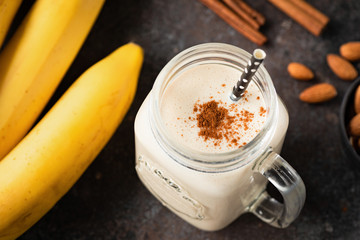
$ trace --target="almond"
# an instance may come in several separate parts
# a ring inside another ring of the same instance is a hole
[[[350,135],[349,140],[349,141],[351,145],[355,150],[357,152],[359,152],[360,150],[360,139],[359,137],[355,137]]]
[[[354,116],[351,120],[349,125],[350,133],[352,136],[356,136],[359,137],[360,135],[360,114],[358,114]]]
[[[291,77],[295,78],[296,79],[306,81],[311,80],[314,76],[313,72],[307,67],[301,63],[293,62],[288,65],[287,69]]]
[[[327,62],[332,71],[337,75],[340,79],[348,81],[354,80],[358,75],[358,73],[354,66],[348,61],[345,59],[335,54],[328,54],[327,57]]]
[[[337,91],[335,87],[332,85],[328,83],[321,83],[312,86],[304,90],[299,96],[300,100],[304,102],[311,103],[319,103],[327,101],[333,98],[337,95]]]
[[[341,56],[350,61],[356,61],[360,60],[360,41],[356,41],[358,42],[349,42],[344,44],[340,46],[340,52]]]
[[[354,100],[354,108],[356,113],[360,113],[360,85],[359,85],[356,90]]]

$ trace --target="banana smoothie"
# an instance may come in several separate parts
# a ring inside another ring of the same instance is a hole
[[[276,154],[280,152],[288,124],[288,114],[283,104],[276,94],[271,82],[264,84],[262,78],[268,78],[267,72],[261,67],[259,73],[249,85],[240,100],[235,102],[230,99],[231,90],[239,77],[249,55],[244,56],[244,61],[229,50],[222,52],[215,45],[216,51],[206,45],[197,50],[190,50],[176,57],[165,66],[156,80],[153,88],[138,111],[135,122],[136,171],[143,184],[161,203],[187,222],[201,229],[211,231],[223,228],[245,212],[252,212],[263,220],[268,222],[267,218],[256,212],[266,197],[267,178],[261,174],[259,168],[271,168],[271,163],[266,164],[267,152]],[[221,48],[229,46],[220,44]]]

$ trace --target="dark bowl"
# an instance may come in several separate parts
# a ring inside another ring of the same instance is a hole
[[[360,78],[357,78],[351,85],[347,91],[342,102],[340,109],[340,135],[342,146],[342,148],[347,160],[350,162],[348,163],[358,171],[360,168],[360,147],[356,147],[357,143],[357,140],[354,140],[355,144],[355,148],[351,142],[351,139],[349,131],[349,123],[352,117],[356,115],[354,108],[354,98],[355,92],[357,88],[360,84]]]

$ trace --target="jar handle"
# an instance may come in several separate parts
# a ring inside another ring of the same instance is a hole
[[[298,174],[283,158],[276,153],[270,150],[255,166],[255,171],[258,172],[267,178],[278,190],[282,195],[284,203],[282,203],[271,197],[265,190],[251,206],[249,210],[251,212],[265,222],[275,227],[284,228],[294,221],[299,214],[305,202],[306,193],[304,183]]]

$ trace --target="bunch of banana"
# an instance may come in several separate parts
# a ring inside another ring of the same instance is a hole
[[[0,54],[0,159],[6,155],[25,135],[32,126],[49,100],[58,85],[76,56],[100,11],[105,0],[38,0],[34,4],[22,23]],[[15,5],[18,0],[0,0],[6,2],[10,9],[10,3]]]
[[[10,26],[13,19],[17,11],[21,4],[22,0],[0,0],[0,49],[2,45]]]
[[[43,118],[9,154],[0,161],[0,239],[13,239],[19,236],[37,221],[67,192],[98,154],[113,134],[125,115],[135,95],[139,73],[142,65],[143,57],[142,49],[137,45],[130,43],[119,48],[110,55],[93,66],[80,76]]]

